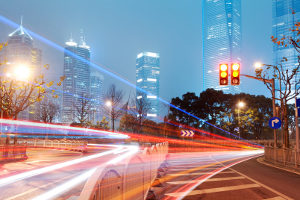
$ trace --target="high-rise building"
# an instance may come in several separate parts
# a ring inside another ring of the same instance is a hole
[[[92,70],[91,73],[90,82],[91,106],[90,121],[94,122],[101,121],[102,109],[101,109],[103,102],[103,84],[104,78],[102,74],[95,70]]]
[[[280,39],[284,37],[290,37],[297,38],[297,32],[290,31],[290,29],[293,29],[295,24],[300,21],[300,0],[273,0],[272,3],[273,10],[272,14],[273,16],[273,20],[272,35],[276,38]],[[293,47],[293,45],[289,44],[286,47],[281,45],[273,44],[273,64],[275,65],[279,64],[283,57],[286,57],[289,61],[282,63],[284,68],[289,69],[293,69],[298,63],[298,55],[297,51]],[[276,87],[280,87],[278,83],[276,83]],[[293,70],[289,70],[290,72]],[[293,13],[294,10],[294,15]],[[299,80],[299,75],[298,78]]]
[[[225,63],[229,64],[238,62],[239,64],[241,61],[241,0],[203,0],[202,4],[203,8],[202,16],[203,22],[202,26],[203,36],[203,90],[210,88],[218,90],[222,90],[226,93],[239,93],[240,90],[239,86],[219,86],[219,64]]]
[[[1,62],[5,62],[6,68],[22,67],[26,67],[30,69],[30,76],[38,75],[41,71],[42,59],[42,51],[34,46],[34,41],[30,34],[26,30],[23,26],[22,20],[20,26],[14,31],[8,35],[7,45],[1,53]],[[19,114],[18,117],[19,119],[32,120],[37,120],[37,113],[38,109],[35,105],[31,105],[29,108]]]
[[[158,53],[147,52],[143,52],[137,55],[136,64],[136,86],[148,92],[147,93],[147,94],[141,92],[137,89],[136,93],[137,95],[137,99],[139,99],[144,98],[149,105],[149,110],[148,108],[147,116],[149,119],[156,120],[159,112],[159,99],[158,101],[159,93],[160,71],[160,57]]]
[[[90,63],[89,65],[90,57],[90,47],[86,43],[83,37],[81,37],[81,41],[79,45],[71,38],[66,44],[64,56],[64,73],[65,79],[63,83],[63,92],[64,90],[63,96],[62,121],[65,123],[71,123],[75,121],[76,107],[80,107],[80,98],[90,98]]]

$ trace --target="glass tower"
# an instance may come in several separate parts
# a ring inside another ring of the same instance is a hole
[[[273,6],[273,13],[272,11],[273,18],[273,22],[272,33],[275,38],[281,39],[283,36],[297,38],[296,33],[289,30],[296,27],[293,26],[300,21],[300,0],[273,0],[272,4]],[[283,63],[283,67],[287,69],[291,69],[295,68],[295,65],[298,65],[298,54],[291,44],[288,44],[287,47],[281,46],[282,45],[273,44],[273,65],[279,64],[283,57],[287,57],[288,61]],[[278,87],[278,82],[275,86]],[[292,13],[294,10],[295,14]],[[299,79],[299,75],[297,78]]]
[[[79,45],[71,39],[66,44],[64,56],[64,76],[66,77],[63,83],[63,92],[64,90],[63,98],[62,121],[65,123],[70,123],[75,121],[75,112],[77,105],[79,108],[80,98],[90,98],[90,67],[89,63],[85,62],[90,60],[90,47],[86,45],[85,41],[82,39]],[[70,52],[82,58],[82,59],[77,58],[70,53]]]
[[[7,61],[5,64],[7,68],[12,68],[16,66],[25,66],[30,68],[30,72],[33,77],[37,75],[41,72],[42,58],[42,51],[39,49],[34,47],[34,41],[33,39],[23,26],[21,21],[20,26],[14,31],[8,35],[7,45],[1,53],[1,62]],[[36,105],[30,105],[26,110],[21,112],[18,117],[19,119],[32,120],[38,120],[37,114],[38,110]]]
[[[103,114],[101,111],[101,107],[103,103],[103,84],[104,78],[102,74],[95,70],[93,70],[92,72],[91,70],[90,85],[91,102],[92,102],[91,108],[90,121],[94,122],[101,121],[101,114]]]
[[[222,90],[226,93],[239,93],[240,89],[239,86],[219,86],[219,64],[225,63],[229,64],[237,62],[241,64],[241,0],[203,0],[202,4],[203,8],[202,16],[203,20],[202,26],[203,36],[203,90],[210,88],[218,90]]]
[[[149,110],[147,113],[147,118],[154,120],[157,120],[157,118],[159,111],[159,99],[158,101],[159,93],[160,70],[160,57],[158,53],[147,52],[143,52],[137,55],[136,64],[136,86],[148,92],[148,94],[142,93],[137,89],[136,93],[137,95],[137,99],[145,98],[146,100],[149,104]]]

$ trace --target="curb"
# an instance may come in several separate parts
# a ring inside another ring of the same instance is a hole
[[[275,168],[286,171],[292,173],[299,175],[300,175],[300,172],[299,172],[295,170],[290,169],[278,166],[275,165],[267,162],[264,160],[263,156],[260,157],[256,159],[257,161],[258,162],[267,166]]]

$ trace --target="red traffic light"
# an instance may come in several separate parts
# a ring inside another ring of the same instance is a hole
[[[238,63],[233,63],[231,66],[231,85],[240,85],[240,64]]]
[[[229,72],[228,74],[229,69],[228,68],[228,64],[220,64],[219,67],[219,84],[222,85],[228,85],[229,80],[228,76]]]

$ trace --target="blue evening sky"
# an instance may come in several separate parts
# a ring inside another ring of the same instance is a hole
[[[0,11],[1,15],[17,23],[21,22],[19,17],[23,14],[25,27],[60,45],[64,44],[72,32],[74,37],[78,42],[80,29],[84,30],[87,43],[91,46],[92,56],[92,61],[114,72],[135,84],[135,63],[136,55],[142,51],[151,51],[160,53],[161,59],[161,71],[160,96],[168,101],[175,96],[180,96],[189,91],[199,94],[202,90],[202,15],[201,0],[48,0],[0,0],[1,4]],[[242,73],[254,74],[253,62],[260,61],[267,63],[272,63],[272,44],[270,40],[272,28],[272,0],[242,0],[242,18],[243,54]],[[36,45],[43,50],[43,62],[51,65],[51,76],[62,76],[63,66],[63,53],[36,40]],[[247,93],[269,95],[263,84],[256,81],[242,78],[242,91]],[[126,86],[122,83],[110,78],[106,74],[105,79],[105,87],[114,82],[119,87],[133,94],[135,90]],[[0,41],[6,41],[8,34],[14,30],[5,24],[0,24]]]

